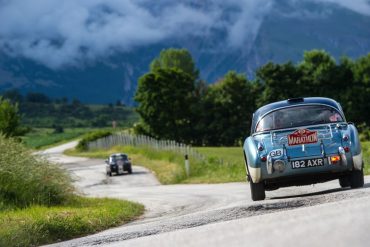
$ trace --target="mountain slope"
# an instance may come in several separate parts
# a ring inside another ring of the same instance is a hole
[[[138,78],[148,71],[149,64],[153,58],[157,56],[161,50],[170,47],[183,47],[190,50],[201,73],[202,78],[211,83],[219,79],[229,70],[247,73],[249,77],[253,77],[255,69],[269,61],[279,62],[298,61],[302,58],[303,51],[314,49],[324,49],[337,58],[345,55],[355,58],[370,53],[370,16],[340,6],[329,1],[302,1],[280,0],[273,1],[268,11],[264,13],[262,20],[253,31],[240,28],[239,32],[251,33],[241,46],[233,46],[229,44],[227,34],[220,29],[211,29],[203,35],[197,34],[168,38],[155,44],[145,45],[126,51],[114,50],[107,55],[84,61],[79,65],[70,65],[52,69],[45,64],[20,56],[12,56],[6,51],[0,52],[0,91],[18,87],[22,92],[33,91],[40,91],[54,97],[66,96],[70,98],[78,98],[84,102],[95,103],[106,103],[122,100],[127,104],[132,104]],[[233,18],[237,10],[233,9],[224,9],[223,18]],[[198,4],[196,8],[207,8],[207,5]],[[251,20],[246,17],[245,22]]]

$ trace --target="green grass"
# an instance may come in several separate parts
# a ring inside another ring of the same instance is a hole
[[[45,160],[32,155],[30,151],[17,141],[0,136],[0,208],[11,207],[26,207],[33,204],[48,205],[57,205],[69,199],[74,194],[74,189],[71,183],[71,179],[67,172],[56,165],[52,164]]]
[[[89,199],[76,196],[75,190],[71,182],[71,178],[67,172],[58,166],[51,163],[34,155],[18,141],[11,139],[7,139],[0,135],[0,246],[34,246],[77,237],[98,231],[127,222],[141,215],[144,209],[142,205],[125,201],[106,199]]]
[[[65,143],[74,139],[80,138],[89,133],[93,133],[97,131],[108,131],[113,132],[118,130],[118,128],[116,129],[105,127],[107,128],[66,128],[63,133],[54,133],[54,129],[50,128],[35,128],[30,132],[25,135],[22,139],[23,142],[26,147],[34,149],[43,149]]]
[[[362,147],[364,163],[364,172],[366,175],[370,175],[370,141],[366,141],[368,142],[362,142]]]
[[[48,128],[35,128],[25,136],[22,139],[25,145],[26,146],[33,149],[38,149],[42,148],[47,147],[69,141],[78,137],[90,131],[90,128],[82,128],[64,129],[64,133],[54,133],[54,129]]]
[[[190,158],[190,176],[186,177],[184,166],[184,159],[183,155],[168,151],[160,151],[146,147],[117,146],[107,150],[97,150],[86,152],[79,152],[75,150],[70,150],[66,152],[66,154],[93,158],[102,158],[106,159],[111,153],[121,152],[128,153],[133,160],[133,164],[140,165],[152,170],[162,184],[193,183],[215,183],[234,182],[245,181],[245,171],[242,154],[239,148],[201,148],[198,150],[207,156],[205,160],[197,160]],[[219,158],[224,154],[224,159]]]
[[[65,205],[48,207],[35,205],[24,209],[20,209],[0,211],[0,246],[36,246],[74,238],[85,235],[90,234],[115,226],[121,225],[134,219],[141,215],[144,211],[144,207],[139,204],[126,201],[111,199],[96,199],[79,197],[75,197],[70,202]]]

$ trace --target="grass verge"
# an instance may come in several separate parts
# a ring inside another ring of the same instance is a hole
[[[77,237],[98,231],[127,222],[142,214],[144,210],[143,206],[132,202],[109,199],[89,199],[76,196],[70,175],[58,166],[51,163],[34,155],[20,143],[13,139],[8,139],[1,135],[0,137],[0,246],[34,246]]]
[[[129,154],[133,161],[133,164],[141,165],[153,171],[162,184],[191,183],[213,183],[236,182],[245,181],[245,169],[240,148],[199,148],[199,152],[206,154],[206,160],[197,160],[190,158],[190,177],[186,176],[185,172],[183,155],[168,151],[160,151],[146,147],[117,146],[107,150],[97,150],[82,152],[75,150],[68,150],[65,154],[94,158],[102,158],[106,159],[111,153],[121,152]]]
[[[366,141],[368,142],[362,142],[362,147],[364,163],[364,171],[365,175],[370,175],[370,141]]]
[[[143,213],[144,207],[139,204],[121,200],[111,199],[85,198],[76,196],[70,201],[64,205],[48,207],[46,206],[31,206],[27,208],[0,211],[0,246],[35,246],[52,243],[94,233],[111,227],[120,225],[135,219]]]
[[[77,138],[92,130],[89,128],[84,128],[64,129],[64,133],[54,133],[54,129],[48,128],[35,128],[30,132],[25,135],[22,139],[26,147],[34,149],[37,149],[49,147],[67,142],[73,139]]]

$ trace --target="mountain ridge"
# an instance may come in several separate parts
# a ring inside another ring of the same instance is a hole
[[[215,31],[211,30],[202,36],[194,34],[183,37],[169,38],[156,44],[144,45],[129,51],[113,50],[106,56],[102,56],[97,59],[84,61],[79,66],[71,65],[57,69],[53,69],[42,63],[20,56],[13,56],[4,51],[0,51],[0,91],[18,88],[21,92],[36,91],[45,93],[52,97],[60,97],[77,98],[86,103],[108,103],[120,100],[129,106],[134,104],[133,98],[138,78],[149,70],[149,64],[159,53],[163,49],[172,47],[177,48],[185,48],[190,51],[200,71],[201,78],[210,83],[217,81],[229,70],[247,74],[249,78],[253,78],[256,69],[269,61],[280,63],[289,61],[296,62],[301,61],[304,50],[323,49],[327,51],[337,59],[344,55],[354,58],[366,55],[370,50],[370,16],[365,15],[329,2],[288,1],[281,0],[274,2],[269,11],[265,13],[259,25],[255,37],[252,31],[241,47],[234,47],[227,43],[228,36],[222,30]],[[236,10],[229,10],[232,12],[223,14],[224,18],[231,18]],[[199,8],[206,7],[199,4]]]

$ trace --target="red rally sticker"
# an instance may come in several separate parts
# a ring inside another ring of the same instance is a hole
[[[289,146],[314,143],[318,142],[317,131],[311,131],[307,129],[299,129],[297,130],[291,134],[288,135],[288,144]]]

